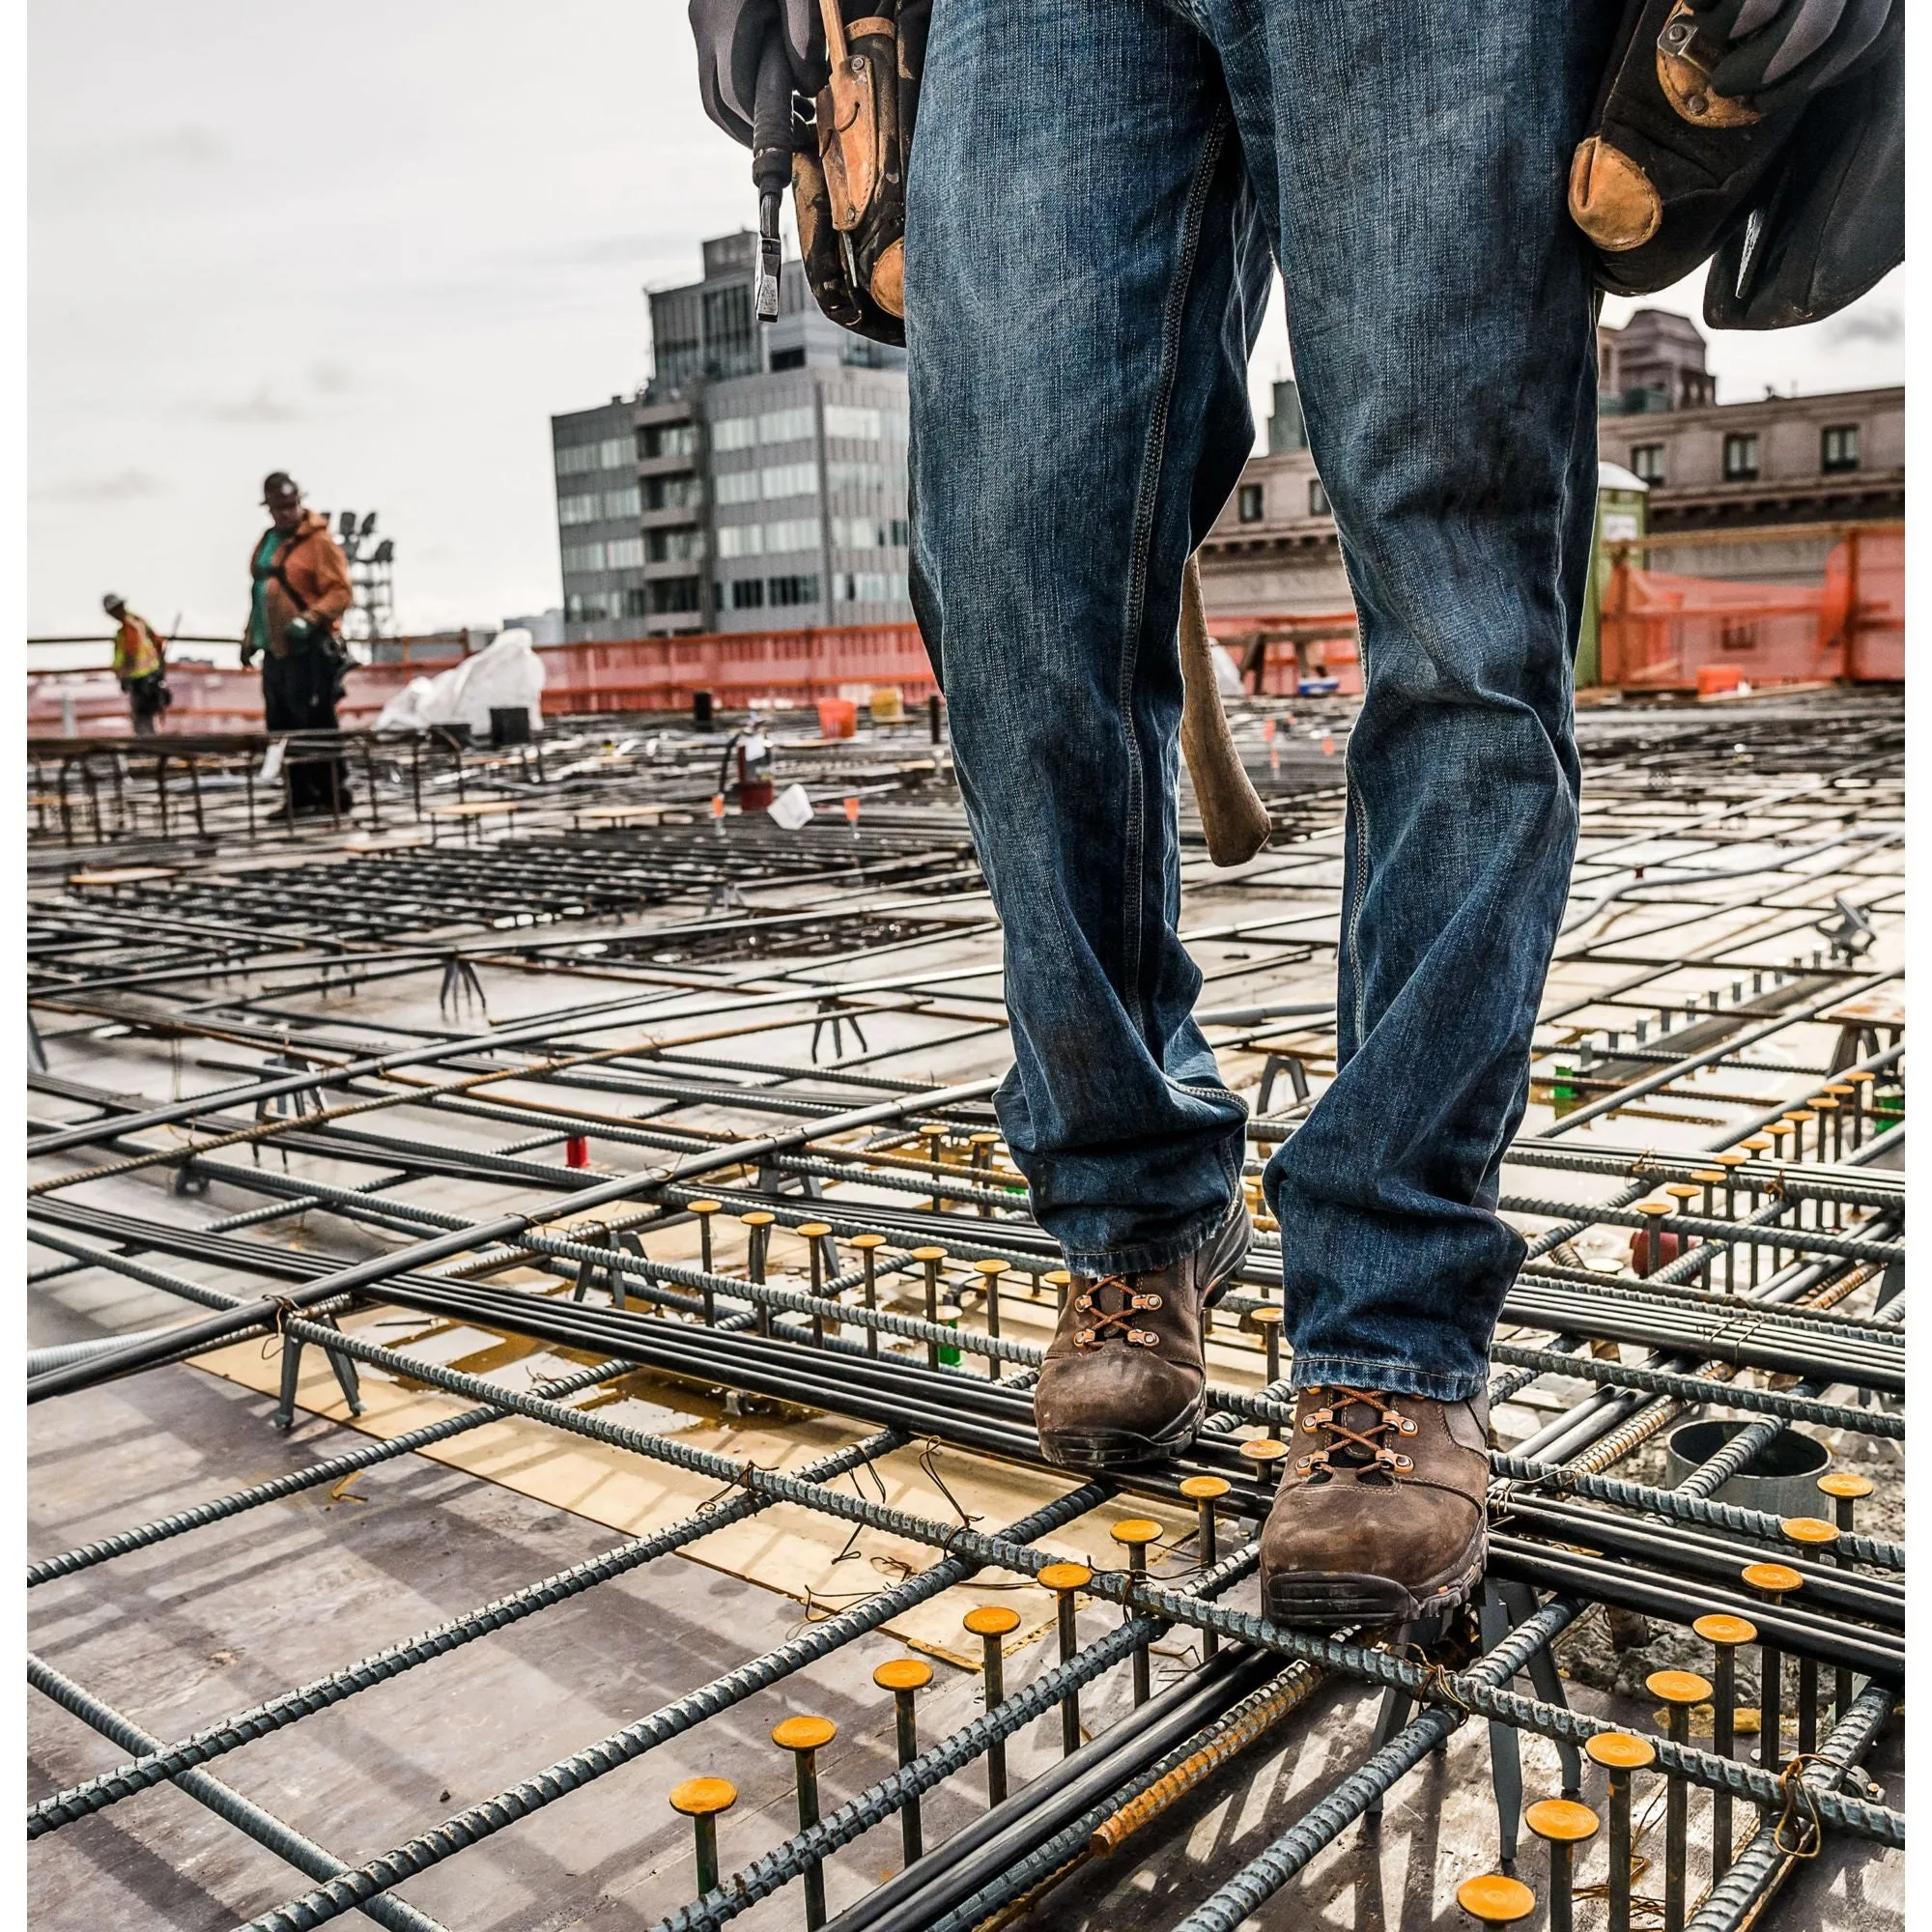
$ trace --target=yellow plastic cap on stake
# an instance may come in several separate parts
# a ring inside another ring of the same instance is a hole
[[[1188,1477],[1182,1480],[1179,1486],[1179,1493],[1185,1498],[1195,1501],[1217,1499],[1228,1494],[1233,1487],[1228,1479],[1212,1474]]]
[[[1831,1471],[1817,1479],[1816,1487],[1825,1494],[1841,1499],[1856,1499],[1872,1494],[1874,1486],[1870,1479],[1854,1471]]]
[[[1595,1835],[1600,1826],[1598,1815],[1590,1806],[1577,1802],[1557,1798],[1541,1801],[1528,1806],[1523,1815],[1523,1822],[1532,1833],[1548,1841],[1574,1844],[1585,1841]]]
[[[1832,1545],[1838,1540],[1839,1532],[1835,1524],[1821,1519],[1806,1517],[1794,1517],[1781,1520],[1780,1529],[1786,1540],[1805,1548],[1820,1548]]]
[[[1584,1753],[1594,1762],[1606,1769],[1634,1771],[1649,1767],[1656,1759],[1655,1747],[1646,1740],[1631,1733],[1609,1732],[1593,1735],[1584,1745]]]
[[[872,1679],[879,1688],[896,1692],[921,1689],[930,1683],[933,1673],[930,1664],[919,1658],[903,1658],[889,1661],[876,1667]]]
[[[1746,1618],[1724,1613],[1711,1613],[1698,1618],[1691,1624],[1694,1634],[1715,1645],[1736,1646],[1754,1642],[1758,1635],[1757,1626]]]
[[[735,1786],[726,1779],[711,1776],[698,1776],[684,1781],[673,1787],[669,1795],[669,1802],[673,1809],[686,1816],[707,1816],[723,1812],[734,1805],[738,1795]]]
[[[1022,1622],[1018,1612],[1007,1605],[991,1605],[978,1606],[968,1611],[962,1620],[965,1631],[980,1636],[1004,1636],[1013,1632]]]
[[[1709,1681],[1691,1672],[1668,1669],[1652,1672],[1645,1680],[1645,1689],[1666,1704],[1690,1705],[1709,1700],[1713,1694],[1713,1688]]]
[[[1481,1924],[1513,1925],[1529,1917],[1536,1909],[1536,1898],[1527,1886],[1513,1878],[1492,1873],[1465,1880],[1457,1889],[1457,1902],[1463,1911]]]
[[[819,1716],[800,1715],[784,1719],[771,1731],[772,1741],[781,1747],[792,1751],[814,1750],[830,1743],[837,1734],[837,1726],[832,1719]]]

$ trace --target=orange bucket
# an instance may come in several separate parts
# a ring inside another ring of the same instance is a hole
[[[856,703],[846,698],[818,699],[816,706],[820,735],[824,739],[839,739],[852,737],[856,734],[857,713]]]

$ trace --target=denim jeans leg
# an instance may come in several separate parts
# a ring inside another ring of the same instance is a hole
[[[1483,1387],[1492,1330],[1524,1246],[1494,1211],[1500,1157],[1523,1112],[1531,1032],[1575,852],[1578,774],[1571,719],[1571,672],[1595,501],[1595,356],[1590,282],[1565,206],[1566,169],[1603,56],[1605,10],[1510,0],[1475,18],[1454,0],[1400,0],[1354,10],[1271,0],[1208,0],[1253,177],[1284,267],[1290,332],[1315,458],[1332,503],[1360,618],[1365,699],[1350,742],[1336,1080],[1266,1171],[1267,1197],[1281,1223],[1287,1319],[1297,1386],[1338,1382],[1460,1400]]]
[[[1177,783],[1180,687],[1176,634],[1182,562],[1226,497],[1252,444],[1245,364],[1265,298],[1270,262],[1233,130],[1220,68],[1198,30],[1154,0],[1043,0],[1017,13],[1003,0],[946,0],[933,14],[909,189],[906,289],[911,411],[914,603],[947,697],[960,788],[1004,932],[1014,1065],[995,1102],[1037,1217],[1081,1272],[1151,1270],[1200,1246],[1237,1194],[1246,1110],[1223,1084],[1192,1012],[1201,979],[1180,943]]]

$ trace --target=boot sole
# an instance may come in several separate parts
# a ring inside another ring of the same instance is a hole
[[[1055,1466],[1085,1472],[1098,1471],[1143,1463],[1168,1460],[1191,1447],[1206,1407],[1206,1385],[1191,1406],[1165,1429],[1152,1436],[1131,1432],[1109,1432],[1103,1435],[1071,1435],[1062,1432],[1050,1439],[1042,1433],[1039,1438],[1042,1458]],[[1252,1224],[1247,1222],[1247,1233],[1212,1286],[1203,1294],[1203,1316],[1222,1298],[1232,1278],[1246,1259],[1252,1243]],[[1245,1207],[1240,1210],[1246,1223]]]
[[[1466,1604],[1480,1582],[1487,1565],[1487,1528],[1482,1529],[1474,1541],[1472,1553],[1458,1571],[1413,1590],[1390,1577],[1355,1573],[1288,1572],[1265,1578],[1263,1608],[1269,1621],[1285,1628],[1331,1629],[1347,1624],[1377,1625],[1419,1620]]]

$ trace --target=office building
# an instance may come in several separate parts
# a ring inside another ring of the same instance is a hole
[[[755,237],[747,232],[704,242],[702,281],[650,294],[654,372],[638,395],[552,418],[566,629],[570,640],[907,621],[906,378],[903,352],[867,341],[827,321],[811,299],[800,262],[783,264],[779,321],[763,327],[754,319]]]

